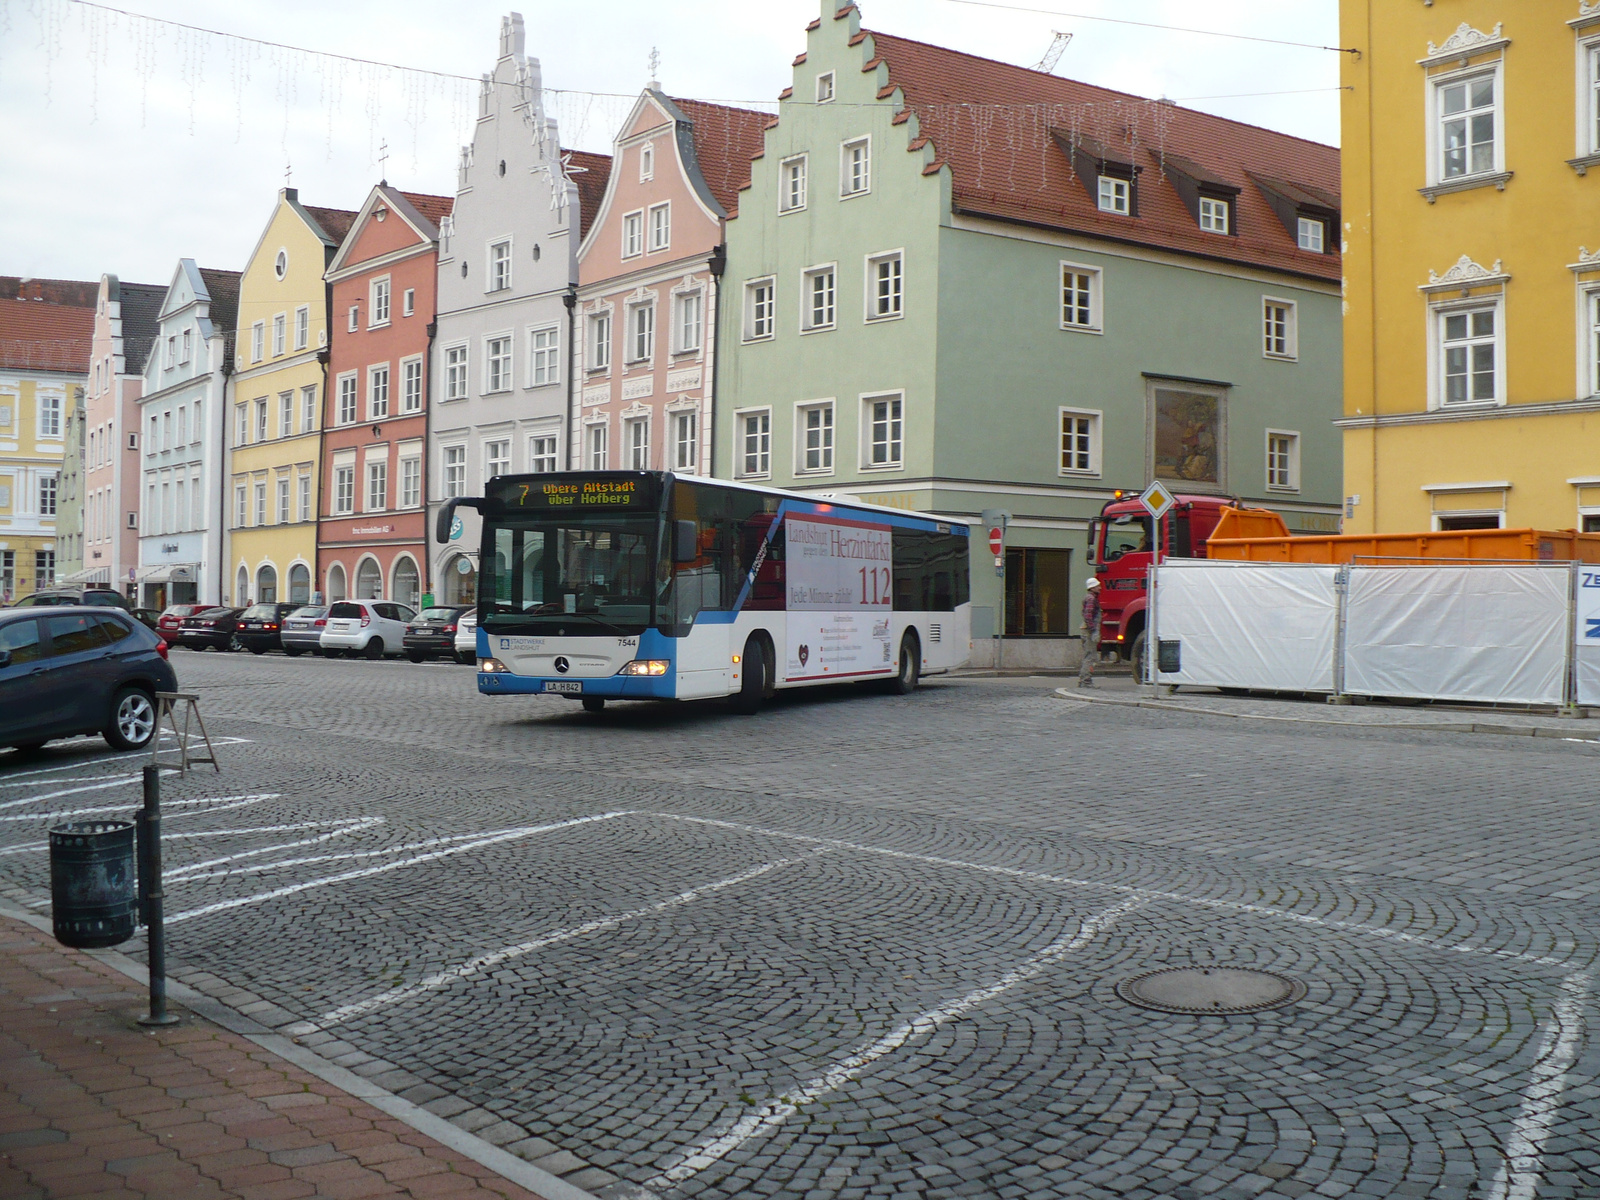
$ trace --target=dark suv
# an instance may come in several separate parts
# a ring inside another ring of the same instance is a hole
[[[281,632],[284,618],[302,606],[294,603],[260,603],[252,606],[239,615],[236,636],[241,646],[258,655],[265,653],[269,650],[282,649]]]
[[[155,730],[155,691],[176,691],[178,678],[166,659],[166,643],[128,614],[106,607],[29,607],[0,610],[0,744],[32,751],[51,739],[99,733],[117,750],[135,750],[148,746]]]

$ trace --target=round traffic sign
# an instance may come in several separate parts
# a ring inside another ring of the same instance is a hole
[[[990,528],[989,535],[989,546],[992,554],[999,558],[1003,549],[1003,536],[1002,531],[999,527]]]

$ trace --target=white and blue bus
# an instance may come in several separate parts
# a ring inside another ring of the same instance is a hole
[[[970,656],[969,527],[962,521],[762,487],[658,472],[612,471],[503,476],[491,480],[483,497],[449,499],[437,516],[436,537],[447,540],[458,506],[476,507],[483,517],[479,565],[478,686],[484,695],[555,694],[581,700],[586,710],[599,711],[609,699],[681,700],[731,696],[740,711],[752,712],[777,689],[879,679],[901,694],[915,689],[920,676],[963,666]]]

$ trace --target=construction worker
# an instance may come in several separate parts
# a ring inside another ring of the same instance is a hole
[[[1099,579],[1091,577],[1088,581],[1082,607],[1083,635],[1083,652],[1078,687],[1083,688],[1093,687],[1093,670],[1100,657],[1098,644],[1102,615]]]

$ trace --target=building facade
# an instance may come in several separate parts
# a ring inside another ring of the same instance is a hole
[[[1429,7],[1358,0],[1341,5],[1341,44],[1359,49],[1343,65],[1344,191],[1347,207],[1344,453],[1347,530],[1354,532],[1510,527],[1600,529],[1600,4],[1575,0],[1461,0]]]
[[[141,485],[138,597],[141,606],[156,609],[183,603],[227,604],[234,597],[224,552],[227,521],[224,481],[228,468],[227,421],[228,377],[232,372],[240,272],[200,268],[190,259],[181,259],[164,296],[138,402]]]
[[[356,216],[352,211],[301,205],[295,188],[284,188],[240,280],[236,371],[229,386],[228,557],[234,603],[311,600],[317,560],[318,491],[321,469],[322,412],[327,388],[329,352],[329,297],[323,275]]]
[[[92,284],[70,281],[10,279],[0,279],[0,447],[0,601],[11,601],[58,581],[57,524],[69,425],[83,401],[93,326]]]
[[[58,486],[56,524],[56,578],[62,582],[80,582],[83,574],[82,566],[84,550],[83,541],[86,423],[86,408],[81,389],[74,389],[75,393],[66,422],[62,463]]]
[[[416,609],[428,586],[428,539],[424,524],[429,335],[435,312],[439,223],[449,215],[452,198],[401,192],[382,183],[371,192],[327,270],[336,322],[332,338],[324,432],[317,571],[326,598],[391,598]]]
[[[712,381],[715,368],[715,331],[723,256],[723,223],[759,149],[769,114],[693,101],[669,99],[653,82],[642,94],[617,135],[606,191],[579,250],[578,324],[567,464],[578,469],[655,469],[709,475]]]
[[[503,17],[494,72],[484,76],[472,144],[463,148],[453,212],[441,231],[428,445],[430,516],[447,497],[480,494],[484,481],[495,475],[533,470],[550,461],[566,462],[565,432],[579,238],[605,184],[608,157],[561,150],[555,121],[544,110],[539,61],[525,55],[521,15]],[[477,514],[464,510],[446,546],[433,545],[434,596],[442,604],[476,600]]]
[[[134,579],[139,559],[139,516],[143,458],[140,449],[139,401],[166,286],[121,282],[115,274],[101,277],[95,304],[95,318],[86,407],[85,476],[83,487],[83,535],[85,543],[80,581],[119,589],[132,596],[136,590]]]
[[[1010,514],[1000,573],[983,539],[973,539],[974,661],[987,661],[995,634],[1044,641],[1005,652],[1012,664],[1062,665],[1077,654],[1077,599],[1092,568],[1085,562],[1085,526],[1117,489],[1138,490],[1155,477],[1180,490],[1229,494],[1279,510],[1295,530],[1335,529],[1340,495],[1340,327],[1337,150],[1175,106],[861,29],[858,9],[824,3],[728,230],[717,374],[716,474],[974,519],[987,509]]]

